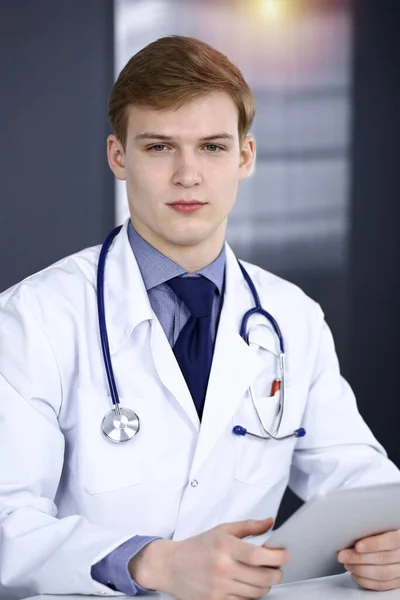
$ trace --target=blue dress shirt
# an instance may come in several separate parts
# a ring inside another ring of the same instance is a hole
[[[211,322],[211,335],[214,343],[223,299],[224,278],[225,268],[225,246],[218,257],[209,265],[195,274],[189,274],[181,267],[153,247],[138,234],[130,221],[128,229],[128,237],[146,288],[151,306],[161,325],[172,347],[175,343],[179,334],[191,314],[186,306],[176,295],[166,282],[176,276],[191,277],[205,276],[216,285],[219,294],[215,296]],[[130,595],[142,594],[152,592],[140,586],[130,577],[128,566],[130,559],[151,542],[161,538],[154,536],[143,536],[137,535],[125,542],[92,567],[91,574],[94,579],[114,590]]]

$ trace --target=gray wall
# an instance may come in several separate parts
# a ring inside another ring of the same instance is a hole
[[[375,433],[385,446],[391,458],[400,466],[400,395],[399,391],[400,305],[399,297],[400,269],[400,208],[399,185],[400,164],[399,157],[400,119],[400,5],[397,0],[378,2],[374,0],[358,0],[355,5],[355,39],[353,157],[353,189],[351,209],[352,230],[351,235],[349,282],[350,301],[349,308],[348,341],[350,350],[349,376],[358,398],[360,410]]]
[[[113,81],[113,0],[3,0],[0,4],[0,54],[1,58],[0,101],[1,134],[0,191],[0,291],[71,252],[101,241],[114,222],[114,199],[113,180],[105,159],[105,139],[108,131],[107,118],[107,97]]]

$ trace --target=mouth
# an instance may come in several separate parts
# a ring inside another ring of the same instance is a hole
[[[179,200],[172,203],[166,204],[174,210],[183,213],[190,213],[198,211],[206,205],[206,203],[200,202],[196,200],[187,201],[183,200]]]

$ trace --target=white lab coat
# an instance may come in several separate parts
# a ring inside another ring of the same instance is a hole
[[[226,289],[201,427],[191,396],[163,330],[153,312],[127,236],[127,221],[108,253],[105,280],[105,306],[112,360],[122,405],[139,413],[141,431],[127,444],[112,444],[101,435],[101,421],[111,405],[99,340],[96,301],[96,275],[99,247],[90,248],[64,259],[0,295],[0,594],[26,596],[42,593],[118,594],[90,578],[91,566],[134,534],[161,536],[175,540],[187,538],[223,522],[275,516],[287,484],[305,500],[318,491],[399,480],[400,475],[358,413],[353,393],[340,375],[332,338],[319,306],[295,286],[255,266],[245,263],[265,307],[277,320],[283,332],[287,353],[287,400],[280,434],[305,426],[306,437],[276,442],[232,435],[232,426],[239,424],[256,433],[263,434],[247,392],[253,383],[260,411],[268,425],[279,398],[269,398],[272,380],[278,376],[278,341],[269,323],[258,316],[252,316],[249,347],[238,334],[242,316],[254,303],[231,248],[226,248]]]

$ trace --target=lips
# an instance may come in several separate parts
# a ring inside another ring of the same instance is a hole
[[[190,213],[199,210],[204,207],[206,203],[202,203],[198,201],[194,200],[189,201],[181,200],[176,201],[167,205],[176,211],[184,213]]]
[[[170,205],[177,205],[175,204],[184,205],[189,205],[206,204],[196,200],[185,200],[181,199],[179,200],[178,200],[169,204]]]

